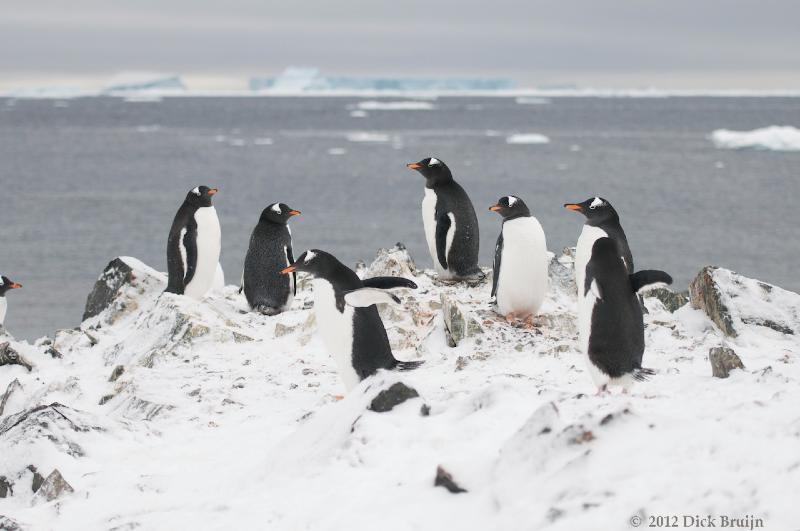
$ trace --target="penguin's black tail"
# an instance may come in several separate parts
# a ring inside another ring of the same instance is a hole
[[[400,371],[410,371],[416,369],[424,363],[424,360],[412,361],[403,361],[397,360],[395,368]]]
[[[645,381],[657,373],[653,370],[648,368],[641,368],[641,367],[634,370],[632,374],[633,378],[637,381]]]

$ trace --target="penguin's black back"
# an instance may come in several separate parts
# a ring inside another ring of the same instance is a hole
[[[280,273],[287,265],[286,248],[289,252],[291,264],[291,236],[288,225],[261,219],[253,230],[245,259],[243,277],[244,294],[251,307],[265,306],[273,308],[279,308],[285,305],[290,294],[291,284],[291,277]]]
[[[596,300],[592,313],[588,350],[590,360],[612,378],[617,378],[641,368],[641,364],[644,351],[644,329],[642,311],[637,297],[632,287],[630,277],[620,257],[621,253],[618,242],[610,238],[600,238],[594,244],[591,257],[587,267],[584,289],[589,289],[593,281],[597,283],[601,292],[602,299]]]
[[[479,250],[479,230],[477,217],[473,205],[466,192],[457,182],[452,180],[435,186],[432,190],[436,193],[437,199],[435,214],[437,223],[441,216],[445,216],[449,213],[453,213],[456,225],[456,230],[447,259],[448,270],[453,272],[460,276],[472,275],[480,271],[478,266]]]
[[[597,225],[600,228],[606,232],[609,238],[615,241],[617,244],[620,255],[625,259],[625,263],[628,274],[632,274],[634,271],[634,265],[631,251],[627,239],[626,235],[617,216],[613,219],[607,220]]]
[[[197,259],[197,225],[195,216],[198,206],[185,201],[175,215],[169,234],[167,248],[168,285],[165,291],[183,295],[186,284],[190,282],[194,275]],[[186,271],[184,271],[183,258],[180,249],[182,229],[186,229],[183,239],[183,244],[186,250]]]

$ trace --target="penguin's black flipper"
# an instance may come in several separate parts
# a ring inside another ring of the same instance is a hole
[[[295,261],[293,255],[292,247],[290,242],[287,247],[286,251],[289,264],[293,264]],[[294,293],[295,297],[297,293],[297,276],[296,272],[292,272],[293,280]]]
[[[184,281],[184,286],[188,285],[193,278],[195,273],[197,262],[197,230],[191,229],[186,231],[181,242],[186,258],[185,262],[186,266]]]
[[[447,235],[451,225],[450,217],[446,214],[445,214],[438,217],[436,225],[436,231],[435,235],[437,255],[439,262],[444,269],[448,269],[446,251],[446,247]]]
[[[417,284],[410,280],[401,277],[381,276],[379,277],[375,277],[364,279],[362,282],[365,287],[383,289],[401,288],[399,287],[414,289],[418,288]]]
[[[496,296],[497,289],[499,277],[504,240],[503,239],[502,228],[500,234],[498,237],[495,249],[495,253],[493,265],[493,277],[492,282],[493,282],[491,294],[492,298]]]
[[[630,275],[631,286],[634,292],[638,292],[644,288],[652,285],[661,283],[669,285],[674,281],[671,276],[665,272],[658,270],[642,270]]]
[[[412,361],[402,361],[396,360],[396,364],[395,368],[396,368],[400,371],[408,371],[416,369],[424,363],[424,360]]]

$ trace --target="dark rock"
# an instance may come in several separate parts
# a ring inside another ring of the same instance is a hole
[[[43,439],[48,440],[61,451],[71,456],[76,457],[85,455],[84,450],[69,436],[73,432],[103,431],[101,427],[92,425],[88,414],[70,408],[58,403],[53,403],[28,409],[5,417],[0,424],[0,447],[6,444],[15,444],[21,441],[31,443],[36,439]]]
[[[0,399],[0,417],[2,417],[6,406],[9,399],[13,393],[22,390],[22,386],[18,379],[14,379],[7,387],[5,391]]]
[[[400,382],[397,382],[387,389],[380,392],[372,401],[368,409],[377,412],[388,412],[398,405],[410,399],[419,397],[418,391]]]
[[[125,284],[129,284],[133,279],[133,269],[120,258],[116,258],[108,264],[99,278],[96,282],[91,292],[88,296],[82,320],[84,320],[98,315],[110,305],[116,297],[118,292]]]
[[[42,501],[47,502],[52,501],[65,495],[74,492],[73,488],[62,476],[58,469],[54,469],[48,476],[34,494],[34,502]]]
[[[109,378],[109,382],[114,382],[124,373],[125,369],[123,365],[117,365],[112,371],[112,372]]]
[[[793,329],[785,325],[776,322],[772,320],[756,317],[744,317],[741,321],[745,324],[751,324],[759,326],[767,327],[784,334],[791,335],[795,333]]]
[[[455,494],[468,492],[467,490],[459,486],[453,479],[451,474],[445,470],[442,466],[437,466],[436,476],[434,482],[434,486],[438,486],[443,487],[450,492]]]
[[[421,416],[429,416],[430,414],[431,409],[429,405],[427,404],[423,404],[420,409],[420,412]]]
[[[6,476],[0,476],[0,498],[5,498],[9,496],[13,495],[13,483],[9,481]]]
[[[666,288],[654,288],[644,292],[643,295],[646,298],[652,297],[657,299],[662,302],[666,310],[672,313],[685,305],[689,300],[689,292],[674,292]]]
[[[33,368],[32,364],[19,354],[16,350],[11,347],[9,342],[0,343],[0,366],[7,365],[19,365],[25,367],[30,372]]]
[[[33,465],[29,465],[27,468],[33,475],[32,481],[31,488],[34,493],[38,490],[44,481],[44,477],[38,472],[37,468]]]
[[[709,358],[712,368],[712,376],[720,378],[727,378],[733,369],[744,369],[744,365],[739,357],[733,349],[725,347],[712,347],[709,352]]]
[[[720,291],[716,283],[713,278],[713,273],[717,268],[713,266],[705,266],[691,282],[689,288],[692,307],[703,310],[725,335],[732,337],[736,337],[737,333],[733,325],[733,321],[727,306],[723,303]]]
[[[9,517],[0,514],[0,531],[23,531],[24,528],[16,521]]]

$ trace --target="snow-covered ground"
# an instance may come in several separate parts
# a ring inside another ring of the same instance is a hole
[[[246,302],[233,285],[201,302],[163,292],[166,277],[134,259],[125,259],[134,274],[109,307],[74,330],[63,330],[34,344],[11,341],[11,346],[34,366],[0,365],[0,394],[12,387],[0,418],[0,471],[14,492],[0,501],[0,512],[24,529],[345,529],[349,530],[462,529],[629,529],[631,518],[664,515],[754,516],[763,519],[766,529],[795,529],[800,518],[796,495],[800,480],[800,321],[800,296],[720,270],[708,274],[719,282],[720,302],[729,306],[737,336],[724,336],[704,312],[686,305],[671,314],[657,298],[647,298],[645,365],[658,371],[651,381],[637,385],[631,394],[596,395],[578,348],[570,257],[551,262],[551,290],[534,331],[517,328],[496,317],[489,303],[490,281],[476,287],[440,284],[430,272],[416,271],[402,249],[394,249],[359,271],[362,275],[399,274],[416,279],[419,290],[398,290],[405,308],[381,309],[397,358],[426,360],[416,372],[384,373],[365,381],[339,402],[334,397],[344,392],[333,362],[315,332],[310,289],[305,281],[292,311],[273,318],[247,312]],[[746,366],[726,379],[712,378],[707,352],[720,344],[734,348]],[[378,393],[400,380],[421,395],[381,414],[367,408]],[[45,478],[56,468],[73,489],[49,502],[42,492],[33,494],[31,464]],[[470,336],[448,347],[441,301],[468,320]],[[453,493],[433,483],[439,466],[466,492]],[[763,314],[770,320],[758,323],[751,317]]]
[[[800,129],[790,126],[773,126],[747,131],[736,131],[721,129],[713,131],[710,137],[716,147],[722,149],[743,149],[748,148],[777,151],[800,151]]]

